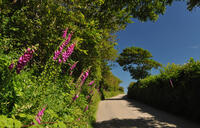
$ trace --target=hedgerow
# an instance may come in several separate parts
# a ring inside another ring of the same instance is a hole
[[[137,82],[130,84],[129,88],[128,89],[128,96],[129,98],[133,98],[146,103],[157,107],[174,113],[195,119],[200,120],[200,110],[198,109],[200,105],[199,99],[200,95],[200,85],[199,87],[200,79],[200,62],[196,60],[195,62],[193,58],[191,58],[188,63],[182,65],[168,64],[167,66],[160,70],[160,74],[152,76],[142,79]]]
[[[0,64],[1,72],[0,81],[1,85],[0,92],[0,115],[1,113],[0,123],[2,127],[41,127],[45,126],[58,127],[87,127],[91,121],[93,116],[94,111],[89,111],[91,104],[96,104],[99,100],[99,94],[94,94],[97,93],[95,85],[96,85],[95,81],[89,83],[88,78],[91,73],[90,68],[83,70],[79,78],[76,81],[72,76],[73,71],[76,68],[74,64],[70,64],[71,60],[68,59],[73,52],[74,46],[75,43],[69,43],[69,36],[66,40],[69,44],[62,42],[59,48],[60,54],[55,55],[51,57],[49,59],[40,75],[34,75],[34,65],[31,67],[27,67],[26,65],[31,62],[32,57],[34,57],[34,51],[38,49],[28,48],[20,58],[16,61],[12,61],[11,62],[12,58],[6,55],[1,52],[0,57]],[[95,95],[95,99],[91,96]],[[55,54],[58,52],[55,50]],[[93,103],[92,101],[96,101]]]
[[[0,103],[0,109],[1,121],[10,121],[10,123],[0,123],[5,127],[10,127],[7,125],[14,125],[13,120],[21,123],[16,125],[26,127],[42,127],[46,126],[53,127],[86,127],[91,125],[94,120],[94,114],[97,103],[103,95],[104,85],[100,84],[103,79],[103,68],[108,67],[107,62],[115,60],[118,51],[114,49],[116,42],[113,33],[125,28],[126,23],[130,22],[129,16],[122,21],[118,22],[119,20],[113,22],[112,18],[109,20],[96,8],[100,8],[105,3],[102,1],[81,1],[45,0],[40,1],[30,0],[18,0],[14,1],[4,0],[0,2],[0,20],[2,21],[0,27]],[[95,83],[90,84],[91,80]],[[101,21],[107,19],[104,23]],[[116,17],[116,14],[111,17]],[[121,17],[119,14],[118,20]],[[61,33],[63,30],[63,37]],[[119,13],[117,10],[117,16]],[[120,12],[125,13],[124,11]]]

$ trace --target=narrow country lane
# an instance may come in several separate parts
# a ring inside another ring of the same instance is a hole
[[[95,128],[200,128],[200,125],[194,123],[172,115],[162,111],[158,110],[155,109],[146,105],[139,103],[134,100],[127,99],[125,95],[118,95],[118,96],[102,101],[99,104],[97,114]]]

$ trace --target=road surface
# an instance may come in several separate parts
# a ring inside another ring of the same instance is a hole
[[[96,121],[95,128],[200,128],[200,125],[194,123],[186,120],[179,117],[174,116],[165,112],[158,110],[146,105],[139,103],[134,100],[127,99],[125,95],[118,95],[118,96],[108,99],[104,100],[100,102],[98,107]]]

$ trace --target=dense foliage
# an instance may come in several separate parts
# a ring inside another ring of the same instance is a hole
[[[191,118],[200,120],[200,110],[198,109],[200,104],[199,99],[200,95],[199,90],[200,92],[200,85],[199,87],[200,79],[200,61],[195,61],[191,58],[187,64],[181,65],[170,64],[165,67],[161,70],[159,75],[151,76],[134,83],[134,82],[129,85],[128,92],[128,96],[129,98],[133,98],[146,103],[157,107],[166,110],[180,115],[184,115]]]
[[[194,9],[192,8],[199,7],[200,7],[200,1],[198,0],[190,0],[187,2],[188,8],[187,6],[188,10],[192,11]]]
[[[87,127],[89,121],[94,120],[93,117],[94,110],[92,111],[87,111],[88,106],[90,110],[90,106],[97,103],[99,99],[99,95],[95,86],[95,82],[91,83],[87,80],[90,74],[89,69],[84,69],[82,73],[79,78],[75,81],[73,77],[69,74],[76,68],[67,66],[70,60],[66,63],[60,63],[59,60],[53,60],[53,56],[49,58],[49,59],[40,75],[34,75],[34,71],[37,66],[28,67],[27,65],[30,61],[31,57],[27,54],[34,49],[28,48],[25,52],[19,59],[17,63],[13,63],[9,66],[11,58],[1,52],[0,57],[0,65],[1,69],[0,84],[1,85],[0,92],[0,113],[7,116],[1,116],[0,120],[0,124],[4,127],[22,127],[20,126],[26,127],[30,126],[34,127],[38,125],[42,127],[43,126],[60,127]],[[70,46],[74,46],[74,43],[70,43],[67,49],[67,53],[71,52],[72,54],[73,50]],[[63,60],[64,56],[63,51],[61,58]],[[36,55],[32,55],[33,59]],[[20,66],[20,72],[18,71]]]
[[[1,18],[2,23],[0,27],[0,70],[0,121],[1,127],[19,127],[23,126],[40,127],[46,126],[55,127],[88,127],[88,123],[94,121],[94,113],[96,109],[97,103],[100,99],[100,96],[104,97],[104,85],[99,83],[103,80],[107,80],[103,76],[103,69],[110,70],[105,63],[110,60],[114,60],[118,53],[114,48],[115,44],[114,36],[110,33],[121,29],[126,23],[118,23],[100,27],[101,23],[95,14],[94,8],[102,5],[101,1],[90,2],[88,1],[81,2],[77,1],[63,1],[45,0],[41,1],[29,0],[28,1],[18,0],[12,2],[6,1],[0,2]],[[117,89],[119,85],[115,84],[113,89]],[[113,77],[114,80],[119,78]],[[63,30],[63,38],[61,35]]]
[[[107,65],[107,61],[114,61],[117,56],[117,50],[114,49],[116,42],[114,33],[125,28],[128,23],[132,23],[131,18],[137,18],[142,21],[151,20],[155,21],[159,14],[163,14],[166,6],[172,2],[168,0],[149,1],[144,0],[134,1],[130,0],[126,1],[122,0],[96,0],[94,1],[88,0],[0,0],[0,57],[0,127],[41,127],[45,126],[54,127],[75,127],[79,128],[88,126],[88,122],[94,120],[93,116],[97,103],[100,99],[99,94],[102,98],[105,95],[114,95],[116,91],[120,93],[123,92],[123,88],[119,87],[120,80],[113,75]],[[70,34],[71,41],[67,42]],[[61,34],[62,30],[64,34],[62,38]]]
[[[103,99],[106,98],[114,96],[121,93],[124,93],[124,88],[119,86],[119,85],[122,81],[120,79],[113,75],[111,71],[110,70],[109,66],[105,66],[105,68],[103,70],[102,75],[104,79],[103,78],[100,84],[102,85],[103,91],[104,96]]]
[[[151,60],[152,54],[147,50],[145,50],[141,48],[135,47],[130,47],[123,50],[123,51],[118,58],[117,61],[118,62],[120,66],[122,66],[124,71],[129,71],[132,78],[138,80],[146,77],[150,75],[149,71],[150,72],[152,68],[156,68],[156,70],[159,66],[163,66],[161,64],[152,59]]]

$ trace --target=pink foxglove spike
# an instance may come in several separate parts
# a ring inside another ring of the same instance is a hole
[[[94,82],[95,81],[91,81],[88,86],[91,86]]]
[[[71,65],[70,63],[71,68],[70,66],[70,71],[74,69],[76,66],[78,62],[79,61],[75,62],[71,67]]]
[[[84,110],[85,113],[87,111],[89,106],[87,105]]]
[[[39,125],[41,123],[42,117],[44,114],[44,112],[46,108],[44,107],[41,111],[40,110],[36,116],[36,118],[35,118]]]
[[[172,80],[170,78],[170,84],[172,87],[173,88],[174,87],[173,84]]]
[[[14,63],[11,63],[9,67],[10,70],[12,70],[14,66]]]
[[[36,118],[36,122],[37,120],[38,124],[41,124],[41,122],[39,118],[37,116]]]
[[[31,50],[29,47],[24,54],[25,55],[23,55],[18,59],[17,66],[16,65],[17,70],[16,71],[18,75],[20,72],[24,67],[25,66],[26,66],[28,62],[32,59],[34,50]]]
[[[74,102],[79,96],[78,95],[78,94],[74,94],[76,95],[72,98]]]
[[[68,28],[65,28],[67,29],[63,31],[63,38],[65,39],[67,35]]]

